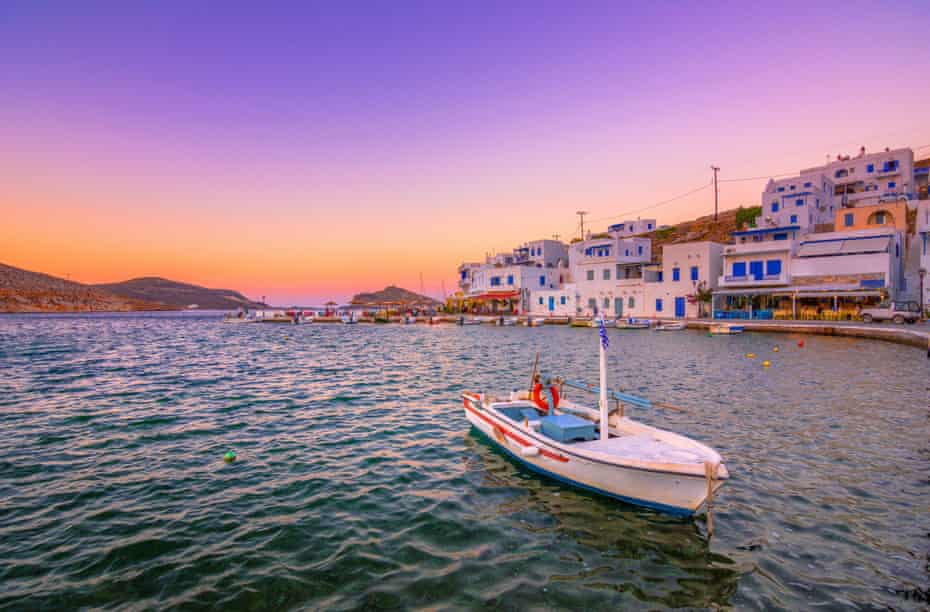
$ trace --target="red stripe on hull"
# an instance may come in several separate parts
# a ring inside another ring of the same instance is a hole
[[[462,401],[465,408],[479,418],[493,427],[498,428],[506,436],[514,440],[521,445],[525,447],[534,445],[532,442],[507,429],[502,428],[492,420],[474,408],[469,405],[468,401],[469,397]],[[562,455],[551,452],[540,447],[539,454],[548,458],[562,462],[569,462],[568,458]]]

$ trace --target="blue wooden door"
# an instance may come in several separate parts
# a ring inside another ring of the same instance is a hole
[[[685,297],[675,297],[675,318],[685,318]]]
[[[762,261],[750,261],[750,275],[756,280],[763,280],[764,274]]]
[[[549,296],[548,301],[548,309],[550,312],[554,311],[555,304],[555,300],[554,296]]]

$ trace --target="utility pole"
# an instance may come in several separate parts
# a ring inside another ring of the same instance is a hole
[[[557,234],[553,234],[552,236],[554,240],[559,241],[560,239],[560,234],[556,233]]]
[[[585,239],[584,228],[584,216],[590,213],[586,211],[577,211],[577,215],[580,217],[581,239],[583,240]]]
[[[719,172],[720,168],[712,165],[711,168],[714,174],[713,181],[714,186],[714,190],[715,210],[714,217],[715,223],[718,219],[718,192],[717,173]]]

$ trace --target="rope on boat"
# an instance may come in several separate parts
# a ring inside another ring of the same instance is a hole
[[[708,537],[712,537],[714,529],[713,526],[713,519],[712,508],[716,478],[719,464],[710,462],[705,462],[705,476],[707,484],[707,494],[705,502]]]

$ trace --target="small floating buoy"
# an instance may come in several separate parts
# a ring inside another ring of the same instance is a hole
[[[799,346],[797,347],[804,347],[804,340],[799,340],[797,345]]]
[[[756,357],[755,353],[746,353],[744,357],[752,359]]]
[[[766,360],[762,362],[763,367],[767,368],[771,365],[770,361]]]
[[[236,453],[233,451],[229,451],[224,454],[223,460],[227,463],[230,463],[236,461],[237,457]]]
[[[773,352],[779,352],[780,349],[779,346],[775,346],[774,348],[773,346]]]

